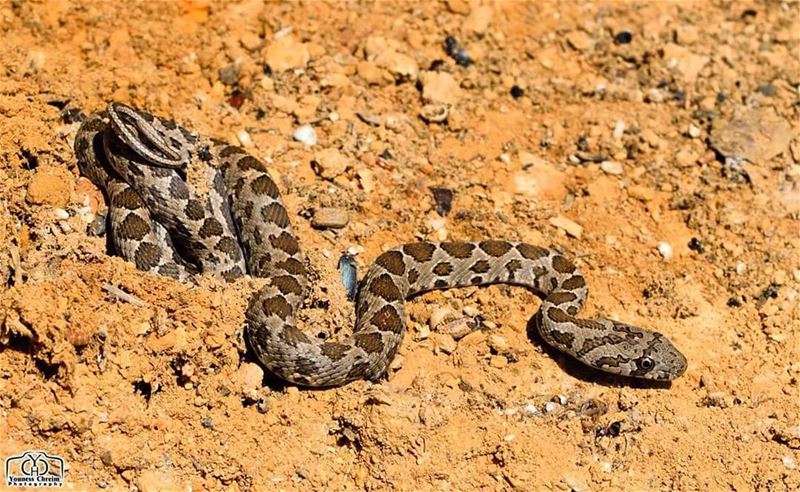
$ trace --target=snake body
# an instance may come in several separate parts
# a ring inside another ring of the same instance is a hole
[[[376,379],[384,374],[400,346],[405,330],[404,300],[430,290],[503,283],[524,286],[544,299],[534,321],[540,335],[550,345],[592,368],[622,376],[664,381],[679,377],[686,369],[686,359],[663,334],[608,319],[587,320],[575,317],[587,299],[586,281],[571,262],[554,250],[519,242],[492,240],[472,242],[421,242],[399,245],[379,255],[362,279],[356,304],[357,321],[351,337],[337,341],[314,340],[296,327],[295,316],[307,292],[308,278],[305,263],[276,184],[261,162],[239,147],[198,135],[172,122],[119,103],[109,103],[107,110],[92,115],[81,125],[74,146],[81,171],[108,195],[110,235],[118,253],[141,270],[184,280],[196,274],[211,272],[227,278],[248,274],[272,280],[251,297],[246,314],[245,335],[261,363],[278,376],[292,383],[314,387],[339,386],[358,379]]]

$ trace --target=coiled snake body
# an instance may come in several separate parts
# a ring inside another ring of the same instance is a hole
[[[245,335],[260,361],[274,374],[292,383],[308,386],[337,386],[362,378],[376,379],[385,373],[400,345],[405,329],[404,299],[429,290],[503,283],[525,286],[544,299],[534,322],[542,338],[555,348],[596,369],[623,376],[665,381],[682,375],[686,367],[686,358],[661,334],[612,320],[587,320],[574,317],[583,306],[587,296],[585,280],[568,259],[552,250],[524,243],[496,240],[439,243],[423,242],[400,245],[379,255],[362,280],[356,305],[357,322],[352,336],[340,341],[322,341],[310,338],[295,326],[295,314],[305,296],[307,284],[306,267],[278,189],[261,162],[238,147],[197,135],[169,121],[118,103],[110,103],[106,111],[92,115],[80,127],[74,144],[81,172],[105,192],[109,201],[110,233],[117,252],[142,270],[183,280],[196,273],[213,272],[228,278],[248,273],[272,280],[252,297],[246,315]]]

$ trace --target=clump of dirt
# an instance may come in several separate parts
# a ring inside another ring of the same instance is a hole
[[[797,3],[728,3],[602,2],[585,5],[464,0],[417,4],[277,3],[187,0],[149,3],[7,2],[0,6],[4,76],[0,78],[0,285],[0,449],[5,457],[38,448],[66,459],[65,481],[78,489],[428,489],[613,490],[672,489],[797,490],[800,486],[800,143],[798,139],[799,9]],[[257,366],[240,334],[247,299],[263,281],[202,278],[192,285],[146,275],[110,253],[102,226],[103,196],[78,174],[71,142],[82,119],[111,100],[125,102],[243,147],[266,162],[279,184],[301,243],[321,268],[315,294],[329,299],[310,304],[305,326],[313,333],[330,308],[337,323],[353,322],[334,264],[343,250],[355,251],[362,269],[390,245],[416,240],[508,238],[561,248],[577,261],[590,285],[589,312],[657,329],[674,341],[690,360],[687,373],[669,386],[652,386],[596,374],[545,348],[527,329],[538,303],[532,293],[508,286],[430,293],[410,303],[408,336],[385,381],[314,392],[284,385]]]

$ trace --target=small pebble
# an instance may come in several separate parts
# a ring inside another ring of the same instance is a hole
[[[631,43],[633,36],[631,32],[627,31],[621,31],[615,35],[614,40],[615,44],[620,45],[627,44]]]
[[[523,96],[524,94],[524,90],[515,84],[511,89],[510,92],[511,96],[515,99],[517,99]]]
[[[462,312],[467,316],[475,318],[479,313],[478,309],[473,306],[468,305],[463,307]]]
[[[664,242],[658,242],[658,250],[659,252],[665,260],[670,260],[673,256],[673,250],[672,246],[668,243]]]
[[[623,164],[619,162],[615,161],[603,161],[600,165],[602,171],[608,174],[615,175],[619,175],[623,174]]]
[[[446,188],[441,188],[434,187],[430,188],[436,203],[436,209],[438,214],[443,217],[447,215],[451,211],[452,207],[453,191]]]
[[[565,231],[568,235],[577,239],[581,238],[583,227],[571,220],[563,216],[557,216],[549,220],[550,224],[556,227]]]
[[[446,322],[450,320],[455,318],[455,314],[453,310],[448,307],[444,306],[442,307],[438,307],[431,312],[429,320],[429,326],[433,329],[435,329]]]
[[[691,138],[698,138],[701,134],[701,129],[692,124],[689,124],[688,129],[688,133]]]
[[[237,84],[240,71],[239,66],[233,63],[219,69],[218,73],[220,81],[224,84],[229,86],[233,86]]]
[[[258,364],[248,362],[241,365],[237,371],[235,376],[241,392],[245,394],[251,393],[256,391],[261,387],[264,374],[263,370]]]
[[[451,336],[455,340],[460,340],[475,330],[476,324],[468,317],[463,316],[456,319],[446,322],[443,324],[439,325],[437,331]]]
[[[457,39],[452,36],[446,36],[444,43],[444,48],[446,53],[459,65],[466,67],[473,63],[471,59],[467,53],[457,40]]]
[[[60,220],[66,220],[70,217],[69,213],[65,210],[61,208],[53,208],[53,213],[56,218]]]
[[[624,134],[625,128],[626,130],[626,125],[624,121],[617,121],[613,130],[612,135],[615,140],[620,140]]]
[[[549,402],[545,403],[544,408],[545,413],[551,413],[555,410],[556,406],[556,403],[552,402]]]
[[[510,350],[510,346],[506,338],[499,335],[493,334],[488,337],[487,344],[495,353],[500,354],[505,354]]]
[[[524,414],[531,417],[539,415],[539,411],[535,405],[531,403],[527,403],[529,404],[526,404],[522,407]]]
[[[784,466],[788,469],[793,470],[797,468],[797,465],[795,460],[791,457],[785,454],[782,458],[782,462]]]
[[[316,133],[314,129],[311,125],[303,125],[296,130],[293,134],[293,138],[309,147],[315,145],[317,142],[317,137]]]
[[[243,147],[252,147],[253,143],[251,138],[248,132],[244,130],[240,130],[237,134],[237,138]]]
[[[435,333],[434,338],[436,348],[442,352],[449,355],[455,352],[457,348],[457,343],[454,338],[447,334]]]
[[[506,153],[503,153],[499,155],[499,160],[504,163],[507,164],[511,162],[510,156]]]
[[[660,103],[664,101],[664,96],[661,90],[657,89],[658,88],[653,88],[648,91],[647,96],[647,100],[654,103]]]
[[[321,229],[336,229],[345,227],[349,221],[349,215],[347,211],[341,208],[331,207],[323,207],[316,210],[312,219],[311,224],[313,227]]]
[[[501,355],[495,355],[490,358],[490,366],[497,368],[505,368],[508,364],[508,360],[505,356]]]
[[[447,120],[449,113],[448,105],[443,104],[429,104],[422,107],[420,111],[420,117],[425,121],[431,123],[441,123]]]
[[[691,239],[688,244],[688,248],[693,251],[695,251],[699,253],[703,253],[704,251],[704,247],[702,243],[698,238],[695,237],[691,238]]]

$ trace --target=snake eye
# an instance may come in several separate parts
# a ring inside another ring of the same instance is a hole
[[[643,357],[636,360],[637,365],[641,370],[645,371],[649,371],[654,368],[655,362],[649,357]]]

